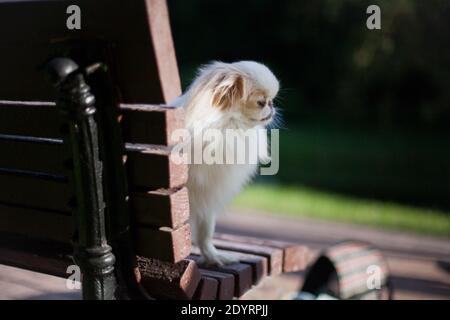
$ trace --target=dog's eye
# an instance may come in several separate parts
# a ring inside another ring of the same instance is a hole
[[[272,107],[273,106],[273,102],[274,101],[270,100],[268,102],[269,107]]]
[[[257,101],[258,106],[262,108],[265,106],[265,100],[261,100]]]

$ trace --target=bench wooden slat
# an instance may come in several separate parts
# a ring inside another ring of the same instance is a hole
[[[169,299],[180,299],[184,300],[188,299],[192,299],[201,279],[200,271],[194,261],[187,260],[183,260],[175,264],[165,262],[153,259],[138,257],[138,266],[140,271],[141,277],[140,283],[152,297]]]
[[[33,177],[25,176],[20,176],[9,174],[4,174],[0,173],[0,184],[1,188],[0,197],[0,203],[27,207],[46,210],[52,210],[67,214],[70,214],[70,210],[69,203],[72,198],[72,193],[68,184],[60,181],[38,179]]]
[[[47,173],[49,174],[67,176],[68,171],[64,166],[65,161],[67,161],[65,153],[65,147],[60,139],[53,143],[44,143],[34,142],[32,137],[26,137],[28,141],[17,141],[4,139],[0,136],[0,149],[8,151],[3,153],[0,162],[0,168],[8,168]],[[24,137],[16,137],[19,138],[26,138]]]
[[[218,282],[218,289],[217,300],[231,300],[234,296],[234,291],[235,282],[234,277],[232,274],[214,271],[202,269],[200,267],[200,272],[202,276],[210,277],[216,279]]]
[[[179,187],[185,184],[187,180],[187,165],[183,164],[176,164],[170,160],[170,148],[156,145],[145,145],[127,144],[127,155],[126,166],[129,173],[130,183],[131,189],[136,188],[142,190],[155,190],[161,188],[174,188]],[[19,142],[2,139],[0,137],[0,150],[7,150],[0,158],[0,168],[9,168],[42,172],[58,175],[67,175],[67,170],[63,165],[67,161],[64,150],[64,145],[56,143],[52,144],[38,143],[30,141],[23,141]],[[158,167],[158,171],[153,169]]]
[[[53,241],[70,244],[72,239],[73,231],[72,217],[64,214],[28,208],[18,207],[0,204],[0,232],[4,232],[25,235],[38,239]],[[137,253],[143,256],[156,258],[161,260],[175,263],[181,261],[190,254],[191,246],[189,225],[186,224],[174,230],[167,228],[156,229],[138,226],[136,231],[137,245]]]
[[[9,234],[3,232],[0,236],[0,263],[16,267],[44,273],[56,276],[65,277],[69,276],[66,272],[68,266],[74,264],[72,257],[73,250],[72,246],[64,243],[45,241],[29,237]]]
[[[306,268],[308,261],[308,250],[305,246],[293,243],[282,241],[258,238],[254,237],[231,235],[230,234],[216,233],[215,236],[218,239],[226,240],[235,242],[239,243],[250,244],[275,248],[283,250],[283,272],[292,272],[304,270]]]
[[[130,143],[149,144],[171,146],[178,142],[172,139],[172,133],[176,130],[184,127],[184,109],[163,105],[137,104],[121,104],[119,106],[122,116],[120,116],[124,140]],[[51,138],[56,139],[61,139],[61,119],[54,102],[12,101],[4,101],[0,100],[0,134],[19,135]]]
[[[185,223],[189,217],[189,210],[188,191],[186,187],[179,189],[161,189],[144,193],[140,192],[133,193],[130,198],[131,206],[131,210],[136,216],[138,223],[153,226],[166,226],[171,228],[175,228]]]
[[[193,300],[215,300],[217,297],[219,282],[215,279],[210,277],[204,276],[203,275],[199,284],[193,297]]]
[[[10,206],[0,204],[0,232],[15,233],[20,234],[39,239],[66,243],[70,243],[73,234],[72,217],[69,215],[56,214],[56,213],[33,209]]]
[[[258,284],[262,279],[268,275],[268,259],[265,257],[244,253],[219,249],[217,252],[227,254],[233,256],[238,259],[240,263],[245,264],[251,266],[252,272],[252,277],[253,285]]]
[[[179,140],[173,139],[172,134],[176,129],[184,128],[184,108],[173,108],[169,106],[153,105],[133,105],[121,104],[120,107],[122,115],[121,123],[124,136],[126,140],[133,143],[150,144],[157,144],[170,146],[179,142]]]
[[[65,215],[70,213],[70,203],[73,198],[72,193],[68,184],[64,182],[51,180],[39,179],[32,177],[0,173],[0,186],[4,186],[0,195],[0,203],[45,210],[53,210]],[[189,207],[187,189],[184,187],[180,189],[160,189],[156,191],[130,193],[130,199],[131,211],[139,224],[152,227],[163,227],[176,228],[187,222],[189,211]]]
[[[253,254],[253,255],[262,256],[268,259],[268,269],[269,275],[279,275],[282,271],[282,263],[283,251],[280,249],[261,246],[249,244],[241,243],[237,243],[226,240],[214,239],[213,242],[217,248],[232,251]]]
[[[11,101],[0,101],[0,134],[21,135],[54,138],[60,138],[61,134],[60,130],[61,124],[61,119],[54,103],[50,102]]]
[[[225,254],[231,256],[238,260],[240,263],[248,265],[251,267],[252,277],[252,281],[253,285],[259,284],[259,281],[268,275],[268,262],[267,258],[260,256],[240,252],[218,249],[217,252]],[[200,251],[197,246],[193,246],[192,249],[191,254],[197,256],[201,255]]]
[[[140,227],[137,233],[137,240],[136,244],[137,248],[137,253],[146,257],[153,257],[164,261],[173,262],[178,262],[186,258],[190,254],[191,248],[191,237],[189,224],[185,224],[177,229],[161,228],[160,230]]]
[[[205,270],[216,271],[224,273],[228,273],[233,275],[235,280],[234,292],[234,296],[238,297],[242,296],[245,292],[251,288],[253,284],[252,274],[252,270],[251,266],[247,264],[237,263],[221,266],[216,266],[200,265],[201,268]],[[199,255],[192,254],[188,257],[198,263],[200,258]]]
[[[13,141],[0,138],[0,150],[2,150],[2,155],[0,158],[0,168],[11,168],[18,169],[51,173],[52,174],[67,175],[67,171],[64,166],[65,157],[65,150],[63,145],[42,143],[24,142]]]
[[[188,168],[186,164],[176,164],[169,159],[170,151],[166,151],[165,153],[157,153],[157,151],[161,151],[161,149],[156,150],[149,150],[148,151],[130,152],[127,155],[127,160],[126,164],[131,185],[135,188],[143,190],[155,190],[161,188],[175,188],[183,186],[187,181]]]

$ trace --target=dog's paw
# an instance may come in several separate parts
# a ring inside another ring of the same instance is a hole
[[[202,255],[199,261],[200,264],[211,265],[221,266],[230,264],[239,262],[238,261],[238,259],[237,259],[233,256],[229,254],[223,253],[219,253],[212,244],[208,244],[203,250],[201,250]]]
[[[228,254],[220,253],[216,253],[216,254],[204,256],[202,258],[204,264],[209,265],[222,266],[239,262],[236,258]]]

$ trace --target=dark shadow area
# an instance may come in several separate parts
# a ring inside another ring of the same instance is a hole
[[[450,274],[450,261],[446,261],[440,260],[436,262],[438,263],[437,264],[439,268]]]

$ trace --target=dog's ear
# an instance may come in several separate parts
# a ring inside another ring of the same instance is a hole
[[[214,84],[213,91],[213,105],[218,107],[222,109],[226,109],[230,107],[237,102],[245,97],[246,88],[245,81],[246,81],[242,75],[235,73],[224,72],[217,78]]]

